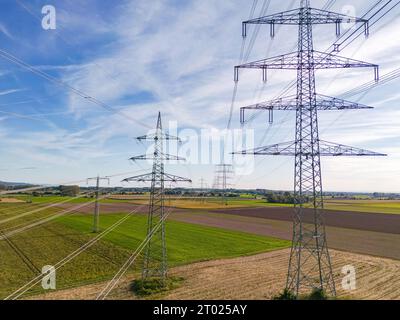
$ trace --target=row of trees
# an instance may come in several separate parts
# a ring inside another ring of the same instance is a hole
[[[295,202],[294,196],[292,193],[288,192],[273,192],[271,191],[266,193],[265,197],[267,202],[270,203],[277,203],[290,204],[294,204]],[[301,201],[304,203],[308,202],[311,198],[304,196],[304,199]]]
[[[294,199],[293,195],[289,192],[280,193],[272,192],[268,192],[265,196],[267,202],[270,203],[279,203],[292,204],[294,203]]]

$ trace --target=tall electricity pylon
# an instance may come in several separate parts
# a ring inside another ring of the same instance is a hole
[[[216,187],[222,191],[222,202],[224,205],[228,205],[227,196],[227,187],[232,185],[227,181],[231,179],[233,174],[234,174],[233,167],[232,165],[228,164],[221,164],[216,166],[216,170],[215,172],[216,176],[215,179],[216,183]]]
[[[96,187],[95,198],[96,198],[94,211],[93,226],[93,231],[94,233],[98,233],[99,231],[99,222],[100,206],[99,201],[100,185],[100,181],[103,180],[107,180],[109,184],[110,183],[110,179],[107,177],[100,177],[99,175],[96,177],[87,179],[87,183],[92,180],[96,180]]]
[[[200,201],[204,203],[205,201],[205,193],[207,186],[206,182],[204,178],[201,178],[200,181]]]
[[[365,27],[365,35],[369,35],[368,20],[347,16],[332,12],[311,8],[309,0],[301,0],[300,8],[243,22],[243,37],[246,36],[247,24],[270,24],[270,35],[275,37],[275,24],[290,25],[298,25],[298,48],[297,52],[292,53],[241,65],[235,67],[235,81],[238,81],[239,69],[244,68],[261,69],[266,82],[268,69],[284,69],[297,70],[297,95],[290,96],[242,108],[240,112],[242,124],[244,120],[244,111],[248,109],[269,111],[269,121],[273,122],[273,110],[292,110],[296,112],[296,126],[295,141],[239,152],[235,154],[274,155],[295,156],[294,196],[295,200],[295,210],[293,220],[293,238],[288,271],[286,289],[298,296],[301,291],[319,289],[325,291],[328,295],[335,296],[336,292],[331,263],[326,237],[323,210],[323,199],[320,156],[385,156],[381,154],[320,140],[318,128],[318,110],[369,109],[367,106],[317,94],[315,88],[315,69],[373,67],[375,72],[375,80],[379,81],[378,65],[368,63],[314,50],[313,43],[313,24],[336,24],[336,34],[340,36],[340,24],[345,23],[363,23]],[[306,212],[313,213],[314,223],[310,225],[303,224],[303,217]]]
[[[142,272],[142,280],[147,280],[151,279],[160,280],[164,285],[168,270],[167,259],[165,219],[165,205],[164,207],[165,193],[164,186],[165,182],[190,182],[192,180],[165,173],[164,168],[164,162],[171,160],[185,160],[176,156],[168,155],[163,152],[163,147],[164,141],[169,140],[179,141],[179,138],[164,133],[162,129],[161,112],[158,116],[157,127],[155,133],[136,138],[140,141],[147,140],[154,141],[154,153],[150,156],[145,155],[131,158],[132,161],[143,160],[153,160],[153,168],[151,173],[125,179],[124,182],[131,182],[135,181],[142,182],[151,182],[151,187],[148,217],[147,235],[150,239],[147,244],[144,255],[144,260]]]

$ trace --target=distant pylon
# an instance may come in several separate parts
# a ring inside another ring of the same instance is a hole
[[[160,280],[162,284],[165,284],[168,269],[167,260],[165,217],[165,191],[164,186],[165,182],[191,182],[191,180],[173,175],[164,172],[164,161],[175,160],[185,160],[181,158],[163,153],[163,144],[165,140],[174,140],[179,141],[179,138],[170,135],[163,132],[162,128],[161,113],[158,116],[157,127],[155,133],[136,138],[141,141],[146,140],[154,141],[154,153],[150,156],[145,155],[131,158],[132,161],[141,160],[153,160],[153,169],[151,173],[125,179],[124,182],[131,182],[135,181],[144,182],[151,182],[151,186],[148,219],[147,235],[150,239],[145,249],[142,273],[142,280],[147,280],[151,279]],[[162,225],[155,231],[157,224]]]
[[[296,112],[296,128],[295,141],[239,152],[237,154],[271,155],[286,155],[295,157],[295,169],[294,186],[295,210],[293,220],[293,239],[288,272],[286,289],[298,296],[301,290],[319,289],[325,291],[328,295],[335,296],[336,290],[326,238],[323,210],[323,199],[320,156],[383,156],[385,155],[343,145],[323,141],[319,139],[318,122],[318,110],[366,109],[370,107],[340,99],[317,95],[315,88],[315,70],[320,69],[362,67],[372,67],[375,71],[375,81],[379,79],[378,66],[360,61],[346,58],[327,53],[314,50],[312,32],[313,24],[336,24],[336,34],[340,35],[340,23],[353,23],[360,22],[365,24],[365,35],[369,34],[367,20],[343,15],[323,10],[310,8],[309,0],[301,0],[300,8],[247,21],[243,23],[243,36],[246,36],[246,29],[248,24],[270,24],[271,37],[275,37],[275,24],[298,25],[298,48],[297,52],[249,63],[235,67],[235,81],[238,81],[239,69],[244,68],[261,69],[263,73],[263,80],[267,81],[267,69],[288,69],[297,71],[297,94],[241,109],[241,121],[244,122],[244,110],[248,109],[269,111],[269,122],[273,121],[273,110],[292,110]],[[304,224],[303,219],[306,209],[313,213],[314,220],[311,226]]]
[[[205,180],[206,179],[202,178],[200,180],[200,196],[201,202],[205,202],[205,193],[204,195],[206,185]]]
[[[216,188],[221,190],[222,196],[221,198],[224,205],[228,205],[227,196],[227,192],[228,186],[231,186],[231,183],[229,183],[229,180],[231,180],[234,173],[233,168],[233,166],[229,164],[220,164],[216,166],[216,170],[215,172],[216,176],[215,178],[216,184]]]
[[[99,231],[99,225],[100,205],[99,201],[100,185],[100,181],[103,180],[107,180],[109,184],[110,183],[110,179],[107,177],[100,177],[99,175],[96,177],[87,179],[87,183],[92,180],[96,180],[96,186],[95,199],[96,197],[95,204],[93,222],[93,231],[94,233],[98,233]]]

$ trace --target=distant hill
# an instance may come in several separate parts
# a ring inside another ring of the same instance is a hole
[[[19,182],[10,182],[0,181],[0,185],[4,186],[8,188],[18,187],[33,186],[32,184]]]

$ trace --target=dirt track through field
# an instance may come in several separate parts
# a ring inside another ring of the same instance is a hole
[[[400,234],[400,215],[377,213],[365,213],[325,210],[325,222],[327,226],[337,227],[386,233]],[[293,221],[293,208],[285,207],[264,207],[262,208],[249,208],[218,210],[213,210],[214,213],[236,215],[283,221]],[[305,210],[303,221],[306,223],[313,223],[313,210]]]
[[[259,300],[270,299],[282,291],[285,285],[289,249],[277,251],[246,257],[205,262],[174,268],[169,272],[173,276],[179,276],[185,279],[182,286],[170,292],[165,296],[158,296],[152,298],[182,300],[186,299],[205,300],[221,299],[225,300],[236,299],[252,299]],[[400,300],[400,261],[343,252],[332,250],[331,253],[335,279],[339,298],[369,299],[371,300],[380,299]],[[47,295],[35,297],[39,299],[95,299],[97,295],[107,283],[102,283],[93,285],[51,293]],[[356,290],[350,292],[342,289],[341,284],[343,277],[342,268],[347,265],[353,265],[356,269]],[[134,295],[127,290],[133,277],[125,277],[108,298],[113,299],[135,299]]]

